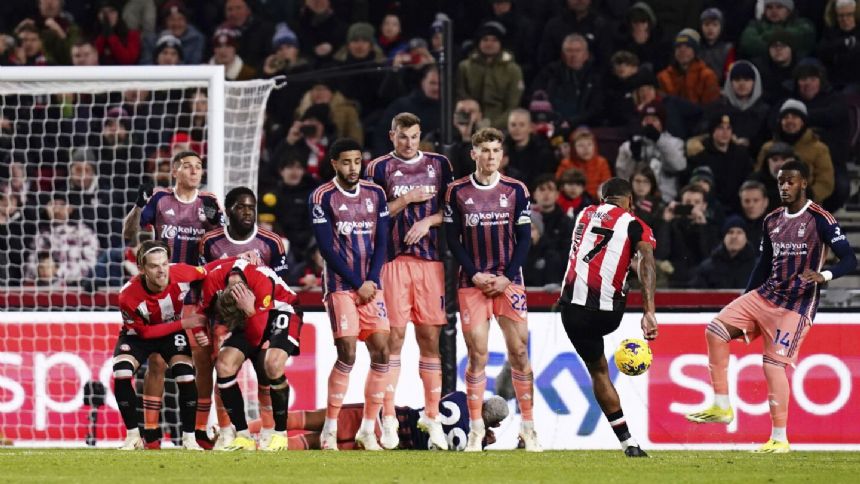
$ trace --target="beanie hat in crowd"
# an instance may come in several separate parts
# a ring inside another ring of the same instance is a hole
[[[703,21],[710,20],[715,20],[723,24],[723,14],[721,10],[715,7],[711,7],[704,10],[700,16],[700,21],[705,22]]]
[[[817,58],[804,58],[798,63],[793,72],[793,76],[795,80],[811,77],[816,77],[822,80],[826,80],[826,68]]]
[[[638,71],[634,76],[632,84],[635,89],[645,86],[651,86],[657,88],[659,84],[656,76],[650,69],[644,68]]]
[[[689,180],[691,184],[701,180],[706,182],[712,189],[715,185],[715,178],[712,169],[708,166],[699,166],[692,170],[691,175]]]
[[[788,9],[789,11],[793,11],[795,7],[793,0],[765,0],[764,5],[766,6],[772,4],[776,4],[781,5]]]
[[[849,6],[853,8],[856,8],[856,0],[836,0],[835,5],[836,8],[840,8]]]
[[[364,40],[370,42],[372,42],[375,37],[375,29],[371,24],[364,22],[357,22],[350,26],[347,32],[347,42],[350,42]]]
[[[643,119],[648,116],[657,116],[665,130],[667,114],[665,108],[661,102],[657,100],[653,100],[643,108],[640,113],[640,119]]]
[[[794,37],[791,32],[781,28],[776,28],[768,35],[766,37],[768,47],[775,43],[781,43],[793,49],[794,47]]]
[[[735,228],[741,228],[747,234],[747,226],[745,222],[741,216],[737,215],[733,215],[731,216],[727,217],[722,226],[721,234],[724,236],[730,229]]]
[[[790,158],[797,158],[791,145],[782,141],[774,141],[770,146],[767,151],[765,155],[765,159],[769,158],[773,156],[780,156],[787,159]]]
[[[480,26],[476,33],[475,38],[479,40],[486,36],[493,36],[500,40],[504,40],[507,31],[503,24],[497,21],[487,21]]]
[[[701,38],[700,34],[696,30],[689,28],[685,28],[676,35],[674,43],[674,47],[685,45],[690,47],[697,52],[700,46]]]
[[[287,45],[295,47],[299,47],[298,38],[294,31],[290,29],[286,23],[282,22],[276,25],[275,32],[272,39],[272,46],[275,51],[284,45]]]
[[[805,104],[801,101],[796,99],[787,99],[780,108],[779,113],[779,117],[782,118],[785,114],[792,113],[797,115],[803,119],[804,123],[806,123],[808,114],[807,108]]]
[[[160,17],[164,20],[171,14],[178,13],[182,15],[187,18],[188,16],[188,12],[187,8],[182,0],[168,0],[162,4],[159,10]]]
[[[178,38],[171,34],[165,33],[159,37],[156,43],[154,55],[156,59],[165,48],[172,48],[176,50],[181,60],[183,58],[182,41]]]
[[[219,27],[213,34],[213,47],[226,46],[231,46],[238,49],[241,33],[239,30],[227,27]]]
[[[755,80],[756,78],[755,71],[751,63],[745,62],[736,62],[731,65],[729,73],[730,80],[744,79]]]

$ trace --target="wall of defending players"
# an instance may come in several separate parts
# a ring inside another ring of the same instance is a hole
[[[112,348],[120,316],[107,313],[0,313],[0,432],[18,445],[83,445],[88,429],[89,408],[83,404],[83,385],[90,380],[101,380],[108,389],[106,404],[99,415],[97,435],[100,445],[113,445],[123,437],[122,426],[110,388]],[[770,430],[766,387],[761,375],[761,342],[734,343],[729,371],[730,391],[737,417],[730,426],[701,426],[687,422],[683,415],[706,405],[710,400],[704,330],[713,313],[675,313],[657,315],[661,323],[660,336],[651,346],[655,357],[651,369],[643,376],[631,377],[618,373],[610,361],[611,375],[621,396],[629,425],[645,449],[713,448],[748,448]],[[794,448],[860,450],[860,344],[860,313],[825,313],[819,314],[795,369],[788,372],[792,386],[790,439]],[[557,313],[531,313],[530,318],[530,354],[535,376],[535,421],[544,449],[617,449],[618,443],[592,396],[588,374],[566,338]],[[293,387],[291,409],[319,408],[325,405],[327,372],[336,357],[324,313],[306,313],[302,355],[291,360],[287,373]],[[404,359],[397,404],[421,407],[423,395],[415,358]],[[505,362],[505,348],[500,330],[494,325],[491,332],[487,390],[494,391],[496,376]],[[640,337],[639,314],[626,314],[620,329],[606,338],[607,359],[623,338]],[[511,415],[496,433],[499,442],[490,448],[510,449],[516,445],[519,418],[511,398]],[[345,402],[361,402],[363,381],[352,381]],[[353,376],[358,380],[369,363],[365,352],[359,352]],[[460,386],[467,354],[462,339],[458,339]],[[418,351],[413,338],[407,335],[404,354]],[[245,371],[245,385],[253,386],[253,373]]]

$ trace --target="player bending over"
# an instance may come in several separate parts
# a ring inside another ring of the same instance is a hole
[[[495,316],[505,337],[515,393],[522,415],[520,435],[527,451],[538,452],[542,451],[535,432],[533,418],[533,375],[527,352],[528,342],[527,305],[521,267],[527,256],[531,234],[530,227],[529,192],[523,183],[499,173],[503,154],[503,133],[493,128],[484,128],[473,135],[471,155],[476,163],[475,173],[450,183],[447,193],[444,218],[449,246],[460,265],[458,297],[464,338],[467,346],[469,362],[466,371],[466,383],[471,424],[466,451],[481,451],[485,430],[481,414],[481,405],[486,386],[485,369],[488,357],[489,318]]]
[[[183,449],[203,450],[196,442],[194,433],[197,393],[190,346],[185,329],[202,329],[206,319],[194,313],[182,317],[183,301],[190,288],[190,283],[201,280],[205,277],[206,269],[185,264],[171,264],[167,245],[158,241],[145,241],[139,248],[136,260],[141,273],[132,279],[120,290],[119,303],[124,325],[115,346],[113,364],[116,400],[128,434],[121,450],[136,450],[145,447],[138,426],[137,396],[133,384],[135,374],[141,363],[154,354],[158,354],[169,364],[178,387]]]
[[[821,285],[851,272],[857,267],[857,258],[833,215],[806,197],[809,175],[808,166],[798,161],[790,161],[781,166],[777,178],[782,206],[767,215],[763,222],[761,254],[744,294],[725,307],[707,327],[705,334],[708,347],[710,376],[715,395],[713,404],[703,411],[687,414],[686,419],[699,423],[730,423],[734,417],[729,398],[727,372],[729,357],[729,341],[743,337],[748,342],[760,336],[764,337],[763,369],[767,384],[772,428],[770,439],[754,452],[765,453],[785,453],[790,451],[786,428],[790,390],[785,367],[795,364],[802,343],[811,326],[817,310]],[[833,251],[840,261],[826,270],[822,270],[829,250]]]
[[[409,407],[395,407],[395,415],[398,425],[399,449],[424,450],[443,449],[461,451],[465,449],[469,427],[469,416],[466,393],[458,391],[444,396],[438,404],[437,410],[445,438],[446,446],[440,447],[431,442],[427,433],[421,429],[421,420],[425,417],[426,409],[413,409]],[[309,432],[289,437],[290,450],[320,449],[320,432],[323,426],[325,417],[325,409],[311,411],[290,411],[288,418],[288,430],[305,430]],[[344,404],[338,418],[338,446],[342,450],[355,448],[354,435],[362,415],[362,404]],[[495,440],[492,428],[497,428],[509,413],[507,403],[502,397],[493,396],[483,402],[482,409],[482,419],[487,430],[483,446],[494,444]],[[382,430],[377,428],[377,434],[381,434]]]
[[[642,286],[643,314],[641,325],[644,337],[649,340],[655,339],[658,333],[654,302],[655,280],[655,264],[653,253],[656,244],[651,228],[632,213],[632,189],[628,181],[613,177],[600,187],[601,204],[589,206],[581,212],[576,221],[568,265],[561,292],[560,301],[563,325],[573,346],[585,363],[591,377],[594,395],[628,457],[647,457],[629,431],[620,403],[620,399],[610,378],[608,366],[604,353],[603,337],[617,329],[623,317],[626,303],[626,280],[629,269],[635,268]]]
[[[265,451],[278,451],[287,449],[286,430],[289,387],[284,371],[288,357],[299,353],[299,339],[302,321],[295,308],[297,297],[269,267],[255,266],[242,259],[226,259],[222,262],[209,264],[210,269],[203,286],[203,294],[200,309],[225,325],[230,332],[222,344],[215,364],[218,386],[225,408],[236,431],[236,436],[230,445],[223,447],[225,451],[256,450],[256,443],[249,432],[245,414],[243,397],[236,376],[245,360],[250,360],[254,365],[259,384],[269,386],[273,411],[274,433],[266,437]]]

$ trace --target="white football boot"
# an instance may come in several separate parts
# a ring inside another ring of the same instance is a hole
[[[144,444],[143,440],[140,435],[140,430],[136,428],[134,429],[127,430],[127,435],[123,445],[118,449],[123,451],[144,450]]]
[[[429,450],[448,450],[448,443],[443,431],[442,424],[438,416],[435,418],[430,418],[425,415],[422,415],[417,424],[419,429],[428,434],[429,440]]]
[[[399,426],[399,420],[394,416],[385,416],[382,420],[382,433],[380,441],[382,447],[387,450],[396,449],[399,444],[399,438],[398,434]]]

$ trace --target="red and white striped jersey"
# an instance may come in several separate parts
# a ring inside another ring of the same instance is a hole
[[[622,311],[626,303],[626,279],[637,244],[642,240],[656,247],[656,243],[652,230],[647,224],[631,213],[615,205],[604,203],[587,207],[578,216],[572,236],[572,244],[568,265],[562,287],[560,302],[579,305],[597,310],[608,311]]]

